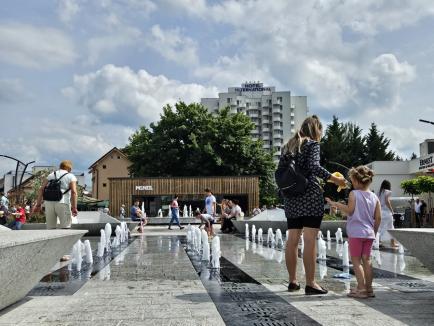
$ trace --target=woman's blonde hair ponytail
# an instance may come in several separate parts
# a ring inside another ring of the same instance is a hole
[[[322,125],[319,119],[316,115],[312,115],[314,116],[307,117],[303,122],[300,128],[296,133],[283,147],[282,154],[290,153],[294,154],[301,151],[301,147],[307,140],[311,140],[320,141],[322,134]]]

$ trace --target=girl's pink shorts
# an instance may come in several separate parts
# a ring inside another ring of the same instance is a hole
[[[372,247],[374,239],[358,238],[349,238],[349,249],[351,257],[360,257],[365,256],[369,257],[371,255]]]

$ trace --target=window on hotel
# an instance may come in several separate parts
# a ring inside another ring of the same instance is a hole
[[[106,169],[107,168],[106,165],[101,166],[104,168],[102,169]]]
[[[106,187],[108,185],[105,183],[103,183],[103,187]]]
[[[227,98],[227,103],[231,103],[231,98]]]
[[[119,159],[122,157],[118,156],[116,157]]]

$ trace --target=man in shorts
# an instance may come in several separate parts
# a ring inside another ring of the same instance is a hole
[[[43,199],[44,190],[50,180],[60,180],[60,189],[63,195],[59,201],[52,201],[46,200],[44,201],[46,221],[46,225],[47,229],[57,229],[57,219],[59,219],[59,225],[61,229],[71,229],[72,216],[76,217],[78,213],[77,208],[77,178],[71,173],[72,169],[72,162],[68,160],[65,160],[60,163],[59,170],[52,172],[43,183],[39,191],[37,201],[35,206],[32,212],[37,212],[41,210],[41,206]]]

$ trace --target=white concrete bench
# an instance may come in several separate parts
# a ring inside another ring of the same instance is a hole
[[[42,279],[59,260],[62,256],[69,253],[74,243],[84,235],[87,231],[79,230],[22,230],[20,231],[0,231],[0,285],[1,289],[0,302],[0,310],[12,304],[25,297],[28,292]]]

